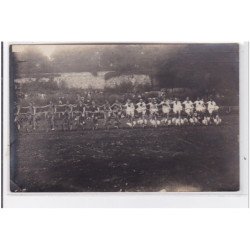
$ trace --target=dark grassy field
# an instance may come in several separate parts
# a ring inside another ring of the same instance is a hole
[[[11,191],[42,192],[71,192],[104,191],[110,192],[125,191],[228,191],[235,191],[239,189],[239,153],[238,130],[238,115],[230,115],[223,117],[223,124],[219,126],[195,126],[136,129],[113,129],[109,131],[102,130],[94,131],[63,131],[20,133],[15,143],[12,147],[12,158],[16,153],[16,160],[12,162],[12,180],[16,183],[11,186]]]

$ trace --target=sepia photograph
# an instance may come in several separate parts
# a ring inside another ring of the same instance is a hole
[[[81,44],[9,44],[10,125],[10,192],[220,192],[240,190],[239,146],[239,43],[108,43],[104,44],[85,43]]]
[[[249,248],[250,214],[249,166],[249,85],[250,17],[248,1],[173,1],[159,0],[139,1],[129,0],[123,3],[114,0],[58,1],[23,1],[14,0],[1,2],[0,28],[1,114],[0,224],[1,249],[34,250],[61,249],[77,249],[83,245],[85,249],[118,250],[138,249],[155,250],[169,248],[175,250],[202,250],[220,249],[232,250]]]

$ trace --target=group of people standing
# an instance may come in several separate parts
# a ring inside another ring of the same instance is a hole
[[[211,98],[206,102],[202,99],[198,98],[194,101],[191,101],[188,96],[182,103],[178,98],[170,99],[166,97],[162,97],[161,99],[155,98],[148,98],[147,101],[141,98],[134,102],[128,98],[125,103],[123,103],[117,100],[113,103],[111,103],[107,100],[101,105],[96,103],[95,100],[86,102],[83,100],[77,100],[76,104],[70,104],[68,100],[65,104],[54,104],[51,100],[48,105],[37,107],[31,101],[28,107],[17,107],[17,111],[15,114],[15,120],[18,130],[20,130],[24,123],[29,127],[29,130],[36,130],[38,125],[39,121],[45,119],[46,131],[59,129],[58,123],[60,125],[62,130],[85,129],[88,122],[89,121],[93,130],[97,129],[101,122],[106,129],[113,127],[116,128],[120,128],[123,120],[125,120],[125,124],[131,128],[138,126],[143,128],[147,126],[153,126],[153,127],[174,125],[178,126],[185,125],[198,125],[196,124],[207,125],[212,124],[219,125],[221,122],[218,112],[219,108],[217,104]],[[27,113],[21,113],[20,110],[21,110],[27,109]]]

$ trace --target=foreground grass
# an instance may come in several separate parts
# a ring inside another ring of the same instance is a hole
[[[164,128],[130,129],[89,131],[63,132],[59,131],[47,133],[20,133],[17,141],[11,150],[16,156],[16,160],[12,162],[13,179],[16,185],[12,187],[12,191],[25,191],[36,192],[40,191],[53,192],[66,192],[105,191],[109,192],[126,191],[233,191],[239,189],[239,161],[238,124],[234,117],[227,117],[223,125],[218,127],[214,126],[205,127],[201,126],[171,127]]]

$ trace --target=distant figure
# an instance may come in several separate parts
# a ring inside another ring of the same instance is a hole
[[[65,111],[63,113],[63,130],[72,130],[72,105],[68,102],[70,101],[67,101],[65,107]]]
[[[105,105],[100,106],[103,108],[104,120],[104,125],[106,129],[109,129],[111,124],[111,120],[112,112],[111,106],[108,100],[106,100],[104,104]]]
[[[59,97],[58,102],[59,105],[62,105],[63,103],[62,99],[63,98]]]
[[[99,108],[96,104],[95,101],[92,101],[92,102],[89,108],[90,116],[92,119],[92,129],[95,130],[98,128],[98,122]]]
[[[191,117],[193,113],[194,106],[192,100],[191,102],[188,96],[185,101],[183,103],[186,115],[189,117]]]
[[[207,103],[207,109],[210,116],[215,116],[213,115],[217,114],[219,108],[216,104],[215,101],[214,101],[210,98],[208,102]]]
[[[161,108],[162,106],[162,112],[163,118],[165,123],[168,124],[169,118],[169,117],[171,110],[170,100],[167,100],[166,97],[163,97],[163,99],[161,103],[160,104]]]
[[[203,100],[202,100],[198,97],[196,101],[194,103],[196,112],[200,115],[200,114],[204,114],[206,110],[206,107]]]
[[[20,130],[21,128],[21,120],[20,109],[21,109],[20,105],[17,105],[16,109],[17,107],[15,115],[14,122],[16,124],[17,130]]]
[[[182,107],[182,103],[180,102],[178,98],[175,98],[174,102],[173,100],[173,110],[174,114],[178,117],[181,117],[181,113],[183,108]]]
[[[75,128],[77,129],[81,128],[83,131],[86,123],[85,121],[86,119],[85,107],[81,100],[77,103],[76,107],[74,123],[75,123]]]
[[[138,115],[138,119],[139,117],[138,122],[141,126],[142,124],[142,127],[146,127],[144,126],[148,123],[147,122],[145,118],[146,113],[147,109],[146,104],[143,100],[143,99],[140,98],[139,102],[136,104],[137,108],[136,110]]]
[[[55,118],[56,108],[52,101],[51,100],[48,106],[48,111],[46,115],[47,125],[47,131],[49,131],[51,129],[53,132],[55,129]]]
[[[150,118],[151,124],[155,127],[157,127],[160,123],[157,118],[158,118],[158,114],[159,116],[158,111],[159,111],[158,106],[159,106],[157,102],[156,98],[153,98],[151,102],[149,104],[148,102],[150,113]]]
[[[214,123],[217,125],[221,124],[222,120],[219,116],[218,114],[214,117],[216,118],[213,118]]]
[[[111,105],[112,113],[114,121],[115,128],[119,128],[120,124],[120,120],[122,115],[122,104],[116,99],[112,106]]]
[[[131,100],[129,99],[127,99],[127,101],[125,105],[124,106],[126,111],[126,115],[129,121],[127,124],[131,127],[133,128],[135,124],[134,123],[134,117],[135,107]]]
[[[27,112],[28,120],[28,124],[33,128],[31,129],[36,130],[36,109],[33,104],[34,103],[30,102],[28,108],[28,114]]]

